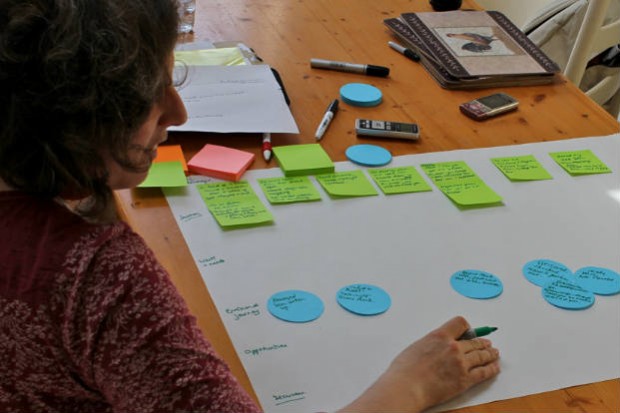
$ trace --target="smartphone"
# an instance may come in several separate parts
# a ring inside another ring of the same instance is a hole
[[[461,112],[471,118],[480,121],[504,113],[517,109],[519,103],[516,99],[509,95],[504,93],[496,93],[464,103],[459,106]]]
[[[419,128],[417,124],[413,123],[408,123],[388,121],[361,119],[356,119],[355,124],[356,135],[383,138],[392,138],[410,140],[417,140],[419,137]]]

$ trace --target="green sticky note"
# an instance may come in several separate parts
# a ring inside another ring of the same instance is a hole
[[[321,197],[318,191],[307,176],[301,176],[299,177],[286,177],[266,178],[258,179],[258,182],[270,203],[273,204],[278,204],[299,202],[318,201]]]
[[[226,182],[198,184],[197,188],[206,205],[221,227],[226,228],[252,226],[273,221],[273,217],[260,200],[250,185],[247,181],[241,181],[239,182]]]
[[[316,177],[318,181],[328,194],[333,197],[351,197],[374,196],[379,194],[366,177],[361,170],[355,170],[353,171],[341,172],[330,174],[319,175]]]
[[[139,186],[143,188],[148,187],[181,187],[187,185],[187,180],[181,161],[171,161],[169,162],[162,162],[152,163],[146,178]]]
[[[211,66],[215,65],[220,66],[227,65],[225,66],[243,65],[247,64],[240,49],[236,47],[229,48],[220,48],[193,50],[179,51],[174,51],[175,61],[179,61],[188,66]]]
[[[417,192],[432,191],[432,189],[414,167],[409,166],[400,167],[381,169],[372,169],[368,171],[373,179],[385,194],[393,194]]]
[[[525,181],[546,180],[553,179],[552,177],[544,168],[533,155],[526,155],[522,156],[495,158],[490,159],[493,163],[506,177],[512,181]]]
[[[335,168],[333,163],[323,148],[318,144],[303,144],[299,145],[278,146],[273,148],[273,152],[281,169],[287,177],[293,176],[314,175],[330,173],[334,172]]]
[[[465,162],[461,161],[447,162],[420,165],[422,169],[444,194],[459,206],[467,207],[488,205],[501,203],[502,198],[483,182]]]
[[[582,175],[593,174],[612,173],[611,169],[606,165],[590,150],[580,150],[576,151],[553,152],[549,154],[562,168],[572,175]]]

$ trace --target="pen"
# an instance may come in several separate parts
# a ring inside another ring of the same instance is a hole
[[[367,64],[361,64],[342,62],[311,58],[310,63],[312,68],[326,69],[354,73],[359,73],[371,76],[384,77],[389,76],[390,69],[386,67]]]
[[[468,340],[473,339],[479,337],[485,336],[497,330],[499,328],[495,327],[490,327],[484,326],[486,327],[471,328],[458,338],[458,340]]]
[[[420,56],[416,53],[410,49],[404,47],[394,42],[390,41],[389,40],[388,44],[391,48],[402,54],[408,58],[416,62],[420,60]]]
[[[321,122],[316,131],[315,136],[317,140],[320,140],[330,123],[338,109],[339,99],[334,99],[330,104],[327,109],[327,110],[322,119]]]
[[[262,151],[265,161],[269,162],[271,158],[272,152],[271,138],[271,134],[266,132],[261,135],[263,136],[262,143]]]

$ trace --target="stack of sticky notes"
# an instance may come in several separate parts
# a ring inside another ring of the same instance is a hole
[[[153,187],[178,187],[187,185],[187,181],[185,173],[187,170],[187,165],[180,145],[169,145],[157,147],[157,156],[154,160],[149,170],[147,178],[138,186],[142,188]]]
[[[253,153],[217,145],[207,144],[188,162],[188,168],[190,172],[230,181],[239,181],[244,172],[246,171],[253,161],[255,156]]]
[[[315,175],[329,173],[333,173],[335,169],[334,164],[325,151],[319,144],[303,144],[299,145],[279,146],[273,148],[274,154],[283,173],[288,177],[292,176]]]

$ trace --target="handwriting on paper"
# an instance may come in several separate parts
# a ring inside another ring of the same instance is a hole
[[[455,203],[462,206],[484,205],[497,204],[503,199],[483,182],[465,162],[461,161],[454,162],[445,162],[421,165],[422,169],[444,194],[448,196]]]
[[[186,223],[191,221],[195,219],[201,218],[203,215],[199,212],[196,212],[187,214],[183,215],[180,215],[179,218],[182,223]]]
[[[594,304],[595,298],[593,293],[569,281],[561,279],[557,279],[544,286],[542,292],[544,299],[551,304],[564,309],[577,310],[585,309],[590,307]]]
[[[211,257],[203,258],[198,260],[199,264],[203,267],[207,267],[222,264],[226,262],[223,258],[219,258],[215,256],[209,256]]]
[[[298,177],[282,177],[258,179],[258,182],[270,203],[275,204],[314,201],[320,200],[321,198],[319,193],[307,176],[300,176]]]
[[[404,167],[400,167],[381,169],[372,169],[368,171],[373,179],[385,194],[390,194],[431,191],[431,188],[413,166],[406,166]]]
[[[545,180],[552,179],[551,175],[547,172],[533,155],[525,155],[521,156],[517,156],[497,158],[492,158],[491,160],[496,167],[509,179],[515,181],[522,181]]]
[[[253,316],[254,317],[260,316],[261,312],[260,313],[260,308],[258,303],[253,303],[255,304],[244,306],[240,306],[232,308],[226,308],[225,313],[229,315],[236,321],[244,318]]]
[[[202,184],[198,184],[197,188],[207,207],[217,221],[220,226],[225,227],[243,226],[263,223],[272,221],[273,217],[261,202],[247,181],[241,181],[239,182],[225,182]]]
[[[305,399],[306,395],[306,392],[300,391],[296,392],[290,393],[272,395],[273,398],[276,403],[274,404],[277,405],[281,405],[289,403],[300,400]]]
[[[570,174],[575,175],[610,173],[613,171],[606,165],[590,150],[582,150],[578,151],[553,152],[549,154],[558,164]]]
[[[349,197],[378,195],[377,191],[367,179],[362,170],[354,170],[352,171],[340,172],[318,175],[316,178],[324,189],[332,196]]]
[[[286,344],[274,344],[270,346],[263,346],[261,347],[248,349],[244,350],[244,354],[255,356],[261,355],[262,354],[266,352],[272,352],[272,351],[286,348],[289,346]]]

